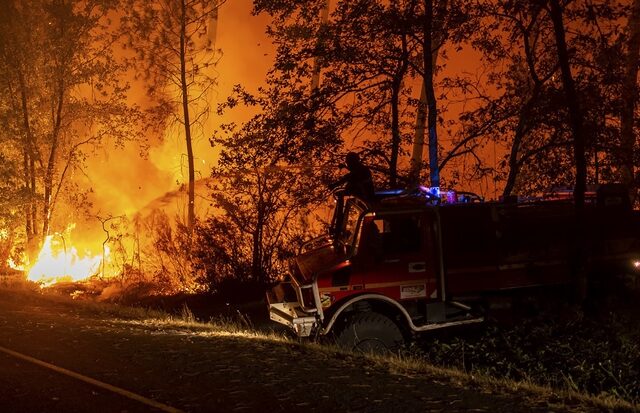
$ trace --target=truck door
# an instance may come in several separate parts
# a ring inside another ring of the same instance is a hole
[[[363,288],[370,292],[378,292],[397,300],[412,300],[429,298],[435,290],[436,263],[430,253],[429,243],[430,233],[426,215],[423,210],[409,213],[398,213],[380,214],[366,219],[363,223],[361,242],[358,254],[358,265],[362,270]]]

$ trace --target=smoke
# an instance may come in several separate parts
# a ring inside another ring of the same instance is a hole
[[[170,215],[180,210],[180,189],[187,179],[185,142],[179,133],[169,130],[162,137],[148,136],[150,148],[147,155],[143,157],[138,143],[132,142],[119,149],[108,145],[89,159],[84,186],[92,189],[91,200],[94,213],[113,216],[122,215],[131,216],[141,209],[153,205],[168,209]],[[194,152],[196,159],[196,177],[207,178],[217,159],[217,151],[209,145],[209,137],[220,124],[232,121],[239,122],[248,119],[251,113],[235,113],[221,117],[216,115],[216,106],[227,98],[235,84],[241,84],[250,90],[255,90],[263,81],[272,62],[273,48],[264,33],[267,22],[266,16],[251,16],[251,0],[225,2],[220,8],[217,21],[209,31],[210,38],[215,41],[216,47],[223,52],[218,65],[214,70],[218,83],[209,100],[211,114],[203,131],[194,138]],[[132,82],[131,101],[143,107],[149,104],[143,84]],[[198,197],[207,198],[206,185],[198,185]],[[167,198],[164,194],[173,194],[171,202],[153,202],[157,199]]]

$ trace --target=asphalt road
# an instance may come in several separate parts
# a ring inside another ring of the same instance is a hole
[[[5,354],[0,354],[0,411],[5,412],[79,412],[86,411],[143,412],[149,411],[151,406],[145,404],[83,382],[50,370]]]
[[[517,412],[604,411],[577,401],[570,402],[554,396],[510,391],[485,390],[442,377],[392,374],[388,368],[361,357],[321,351],[291,343],[283,343],[243,336],[141,323],[135,320],[125,320],[67,303],[58,303],[0,289],[0,412],[173,412],[420,412]]]

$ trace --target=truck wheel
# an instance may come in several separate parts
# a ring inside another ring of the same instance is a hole
[[[397,351],[405,341],[403,335],[397,324],[388,317],[376,312],[360,312],[348,316],[340,328],[337,329],[334,336],[336,344],[340,347],[355,352],[383,354]]]

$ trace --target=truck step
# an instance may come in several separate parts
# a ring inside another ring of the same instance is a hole
[[[461,321],[471,319],[476,319],[477,315],[472,314],[471,308],[462,304],[455,302],[436,302],[427,304],[426,314],[427,314],[426,320],[427,324],[438,323],[445,323],[453,321]]]

